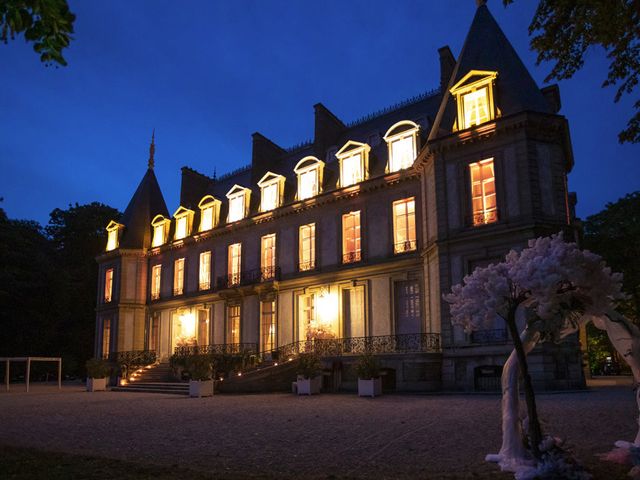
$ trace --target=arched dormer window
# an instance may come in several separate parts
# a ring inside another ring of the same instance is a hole
[[[199,232],[204,232],[216,227],[219,221],[219,217],[221,201],[210,195],[205,195],[198,205],[201,214],[200,219]]]
[[[228,224],[240,220],[247,216],[248,212],[251,190],[245,187],[235,184],[226,195],[229,202],[229,210],[227,220]]]
[[[261,189],[261,193],[260,212],[266,212],[278,208],[282,203],[284,188],[285,177],[268,171],[260,180],[257,184]]]
[[[176,224],[174,239],[177,240],[181,240],[189,236],[191,232],[194,212],[191,210],[184,207],[180,206],[176,211],[173,216],[175,218]]]
[[[324,162],[313,156],[309,156],[300,160],[295,167],[294,171],[297,175],[298,181],[297,200],[302,200],[314,197],[322,191],[322,185]]]
[[[498,72],[476,70],[472,70],[450,89],[450,92],[454,97],[457,104],[457,120],[453,130],[463,130],[493,120],[496,116],[497,110],[494,104],[494,85]]]
[[[106,251],[111,251],[116,249],[119,245],[119,241],[120,233],[124,227],[124,225],[118,223],[112,220],[108,225],[106,229],[108,233],[108,238],[106,247]]]
[[[348,141],[336,154],[340,164],[340,187],[344,187],[356,184],[364,180],[368,177],[368,160],[370,148],[368,144],[352,141]]]
[[[153,231],[152,243],[152,247],[158,247],[162,245],[166,242],[170,224],[170,219],[165,218],[163,215],[156,215],[152,221],[151,224]]]
[[[412,165],[417,155],[419,125],[409,120],[405,120],[397,123],[390,127],[383,138],[387,142],[388,148],[388,164],[387,168],[389,172],[394,172],[408,168]]]

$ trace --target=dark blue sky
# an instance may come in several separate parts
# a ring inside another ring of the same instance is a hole
[[[5,197],[1,205],[11,218],[27,218],[47,223],[49,211],[76,202],[99,201],[124,210],[146,168],[151,130],[156,129],[156,172],[171,213],[177,208],[181,167],[187,165],[206,174],[223,173],[251,162],[251,134],[257,130],[285,148],[311,138],[313,131],[313,103],[322,102],[346,123],[439,85],[438,48],[446,44],[458,55],[476,8],[473,0],[450,2],[400,1],[188,1],[70,2],[77,16],[75,39],[66,54],[68,68],[45,68],[22,38],[0,47],[0,196]],[[600,89],[608,65],[602,52],[593,49],[584,68],[572,80],[560,82],[564,115],[569,119],[576,164],[570,176],[570,188],[578,192],[578,214],[583,217],[599,211],[607,203],[640,188],[640,145],[618,145],[616,136],[632,113],[631,98],[613,104],[614,88]],[[489,1],[490,9],[541,87],[550,65],[535,66],[535,55],[529,51],[527,30],[536,2],[519,1],[505,10],[500,1]]]

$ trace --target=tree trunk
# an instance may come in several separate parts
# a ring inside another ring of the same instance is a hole
[[[528,366],[525,352],[522,341],[518,333],[516,322],[516,308],[511,308],[508,313],[507,323],[514,345],[518,361],[520,371],[523,378],[523,383],[528,416],[528,434],[531,452],[536,460],[541,458],[539,446],[542,440],[542,434],[538,416],[534,392],[530,376],[528,370]]]

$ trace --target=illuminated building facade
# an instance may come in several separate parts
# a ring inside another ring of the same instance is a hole
[[[100,266],[95,354],[152,349],[163,362],[178,348],[247,349],[265,358],[280,351],[315,349],[332,361],[337,383],[348,380],[349,355],[362,351],[363,344],[380,356],[392,382],[400,389],[485,389],[495,387],[496,375],[511,349],[502,320],[470,335],[453,328],[442,295],[473,269],[501,259],[511,248],[521,248],[532,238],[564,230],[572,234],[574,195],[567,190],[567,175],[573,163],[567,120],[559,114],[559,92],[556,86],[539,89],[484,4],[479,6],[460,55],[456,60],[448,47],[440,48],[440,88],[353,123],[344,123],[321,104],[315,105],[314,140],[285,150],[259,133],[254,133],[251,164],[216,179],[183,167],[179,208],[170,215],[153,172],[153,143],[147,172],[120,221],[109,223],[106,252],[98,258]],[[537,349],[531,361],[534,380],[543,388],[577,387],[583,383],[579,345],[574,342]]]

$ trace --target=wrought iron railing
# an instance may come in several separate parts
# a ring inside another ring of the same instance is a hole
[[[405,240],[407,241],[398,242],[394,244],[394,253],[398,254],[399,253],[404,253],[412,251],[415,251],[417,248],[417,244],[416,240]]]
[[[343,254],[342,259],[342,263],[344,264],[355,263],[361,261],[361,251],[354,251],[352,252],[348,252]]]
[[[221,289],[249,285],[262,282],[277,280],[280,278],[280,268],[276,266],[250,270],[218,277],[217,282],[217,288]]]
[[[471,342],[479,344],[496,344],[505,343],[508,341],[508,337],[506,329],[494,329],[490,330],[479,330],[471,332]]]
[[[469,223],[473,226],[478,226],[497,222],[499,217],[498,210],[494,209],[489,211],[481,212],[477,212],[471,215]]]
[[[126,351],[112,352],[109,356],[109,360],[116,363],[121,371],[120,375],[127,379],[132,370],[149,365],[154,364],[157,359],[156,352],[153,350],[137,350],[135,351]]]
[[[180,346],[175,348],[174,353],[180,356],[185,356],[203,354],[216,354],[220,355],[227,354],[255,354],[258,350],[258,345],[255,343],[236,343],[232,344],[217,344],[197,346]]]
[[[316,265],[315,260],[312,260],[304,262],[299,262],[298,265],[298,271],[301,272],[312,271],[316,269]]]

